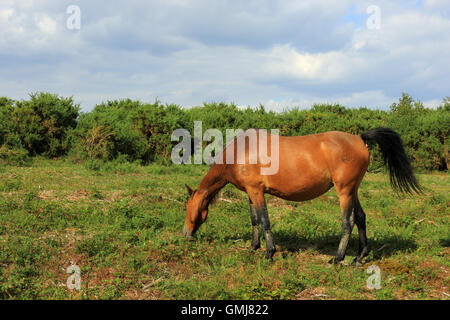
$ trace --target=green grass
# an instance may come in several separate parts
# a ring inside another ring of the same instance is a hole
[[[366,213],[369,242],[372,249],[368,263],[363,266],[331,266],[327,264],[337,248],[341,233],[339,203],[334,189],[315,200],[300,203],[290,202],[267,196],[270,217],[277,251],[272,262],[264,259],[264,248],[255,252],[250,249],[251,227],[247,196],[230,185],[221,191],[218,201],[210,208],[208,221],[199,230],[194,241],[186,241],[181,234],[185,218],[186,184],[196,187],[209,168],[205,166],[141,166],[137,164],[74,164],[64,160],[55,161],[34,159],[30,167],[4,166],[0,168],[0,298],[5,299],[414,299],[449,299],[450,254],[449,205],[450,184],[448,173],[419,174],[419,178],[427,190],[424,196],[396,196],[390,187],[386,174],[367,174],[360,188],[360,200]],[[81,290],[68,290],[66,268],[74,263],[81,268]],[[369,290],[366,286],[368,275],[365,270],[372,264],[379,266],[381,271],[381,290]],[[345,261],[350,263],[357,251],[357,231],[355,227]]]

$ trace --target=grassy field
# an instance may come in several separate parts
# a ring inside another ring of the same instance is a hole
[[[360,188],[360,199],[367,216],[368,238],[372,249],[368,263],[362,266],[331,266],[327,264],[337,248],[341,233],[339,203],[334,189],[316,200],[301,203],[289,202],[267,196],[268,205],[277,252],[272,263],[264,258],[264,247],[256,252],[250,249],[251,226],[247,196],[230,185],[222,190],[216,203],[210,208],[208,220],[200,229],[194,241],[186,241],[181,233],[185,217],[186,184],[196,187],[207,170],[207,166],[181,166],[163,167],[155,165],[142,167],[132,164],[108,164],[101,166],[88,166],[60,160],[56,161],[35,159],[31,167],[0,167],[0,299],[15,299],[449,299],[450,239],[449,207],[450,179],[447,173],[420,174],[419,179],[426,189],[426,194],[419,197],[396,196],[390,187],[386,174],[367,174]],[[81,268],[81,290],[69,290],[65,284],[69,274],[65,271],[73,263]],[[365,284],[369,276],[365,270],[374,263],[381,269],[381,290],[369,290]],[[357,228],[353,232],[345,262],[351,262],[357,250]]]

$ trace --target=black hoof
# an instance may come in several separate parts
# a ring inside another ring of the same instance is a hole
[[[266,258],[270,260],[273,260],[273,256],[276,250],[274,249],[270,250],[267,250],[266,253]]]
[[[257,250],[260,248],[260,243],[254,244],[252,242],[251,248],[256,251]]]
[[[335,257],[334,257],[328,261],[328,264],[331,264],[336,265],[340,263],[344,260],[343,258],[339,259]]]
[[[369,261],[369,258],[367,258],[367,254],[365,254],[355,257],[352,263],[353,264],[358,265],[356,266],[361,266],[365,264]]]
[[[364,262],[359,257],[355,257],[351,264],[353,266],[360,266],[364,265]]]

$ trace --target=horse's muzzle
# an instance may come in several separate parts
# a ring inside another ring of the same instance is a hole
[[[192,240],[193,237],[191,231],[186,228],[184,228],[183,231],[183,235],[184,235],[186,239],[191,240]]]

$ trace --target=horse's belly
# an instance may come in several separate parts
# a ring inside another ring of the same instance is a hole
[[[331,182],[326,182],[324,183],[311,185],[295,188],[268,188],[266,192],[270,194],[281,198],[286,200],[295,201],[305,201],[313,199],[323,194],[329,190],[333,185]]]
[[[313,199],[327,192],[333,185],[329,172],[324,166],[313,166],[303,163],[301,166],[303,170],[301,170],[290,168],[287,172],[269,177],[265,182],[266,192],[280,198],[292,201],[304,201]]]
[[[265,192],[286,200],[295,201],[304,201],[314,199],[328,191],[334,185],[329,178],[325,177],[321,177],[319,178],[312,179],[310,180],[306,179],[302,179],[302,181],[294,181],[296,180],[286,181],[281,184],[277,184],[277,187],[272,187],[269,185]]]

